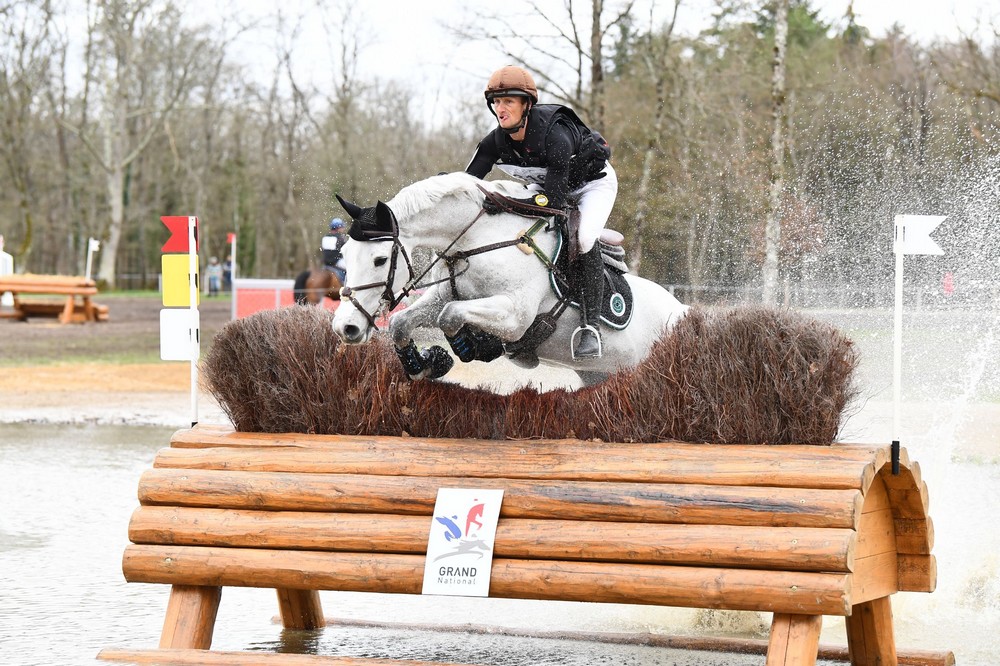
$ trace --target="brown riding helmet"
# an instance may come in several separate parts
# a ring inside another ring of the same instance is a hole
[[[492,101],[494,97],[509,97],[513,96],[526,97],[530,100],[531,104],[537,104],[537,88],[532,76],[523,68],[515,66],[506,66],[492,73],[484,93],[488,108],[493,112]]]

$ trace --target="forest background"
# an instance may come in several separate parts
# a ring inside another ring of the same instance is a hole
[[[551,2],[511,0],[502,15],[470,7],[447,26],[456,43],[475,41],[495,49],[495,66],[519,62],[536,74],[543,102],[566,103],[609,139],[621,187],[609,226],[624,232],[634,272],[664,284],[683,285],[685,302],[761,293],[768,220],[780,226],[775,270],[786,295],[809,284],[822,299],[838,293],[852,305],[879,304],[891,297],[893,215],[950,215],[938,238],[948,257],[918,258],[919,277],[931,284],[946,273],[972,298],[993,294],[1000,265],[996,205],[1000,198],[1000,20],[985,18],[954,39],[918,42],[901,23],[879,36],[863,25],[846,0],[842,18],[826,23],[809,0],[713,0],[709,25],[693,35],[678,31],[677,20],[696,0]],[[227,233],[236,233],[241,277],[290,277],[314,262],[329,218],[342,215],[333,194],[368,205],[423,177],[464,168],[476,144],[493,125],[479,87],[430,106],[418,83],[373,77],[362,66],[378,23],[358,13],[354,3],[320,0],[298,14],[281,4],[253,19],[234,13],[215,20],[173,0],[0,0],[0,232],[19,272],[83,274],[88,237],[103,242],[95,273],[106,288],[156,288],[165,232],[160,215],[199,215],[202,257],[228,254]],[[251,55],[237,47],[243,34],[265,27],[272,37]],[[323,30],[322,46],[306,54],[295,46],[306,26]],[[784,42],[782,89],[774,87],[779,40]],[[417,35],[398,52],[434,47]],[[322,76],[303,76],[303,65],[318,63]]]

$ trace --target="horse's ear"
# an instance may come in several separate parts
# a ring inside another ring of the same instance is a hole
[[[375,207],[376,224],[376,228],[381,231],[392,233],[394,225],[394,215],[390,208],[384,203],[378,200]]]
[[[356,220],[362,215],[363,211],[359,206],[342,198],[339,194],[335,194],[336,198],[340,204],[352,219],[352,220]]]

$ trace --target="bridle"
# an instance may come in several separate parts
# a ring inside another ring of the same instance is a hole
[[[366,242],[389,240],[393,243],[386,280],[351,287],[343,286],[340,291],[340,300],[350,302],[364,317],[374,330],[380,330],[375,320],[384,313],[390,312],[405,298],[415,290],[450,281],[453,294],[457,295],[456,279],[469,269],[468,257],[515,245],[526,244],[552,271],[555,267],[533,240],[533,234],[542,227],[535,225],[531,231],[516,238],[450,254],[448,253],[455,245],[488,210],[484,204],[472,220],[468,223],[442,252],[436,253],[435,257],[420,274],[416,275],[412,262],[400,239],[399,226],[394,212],[389,209],[391,223],[388,237],[383,230],[362,230]],[[379,305],[373,314],[368,312],[356,297],[355,292],[382,288]],[[410,275],[406,284],[395,294],[392,289],[401,256]],[[448,269],[448,277],[424,283],[420,282],[439,261],[444,261]],[[493,194],[481,186],[477,186],[489,199],[493,199]],[[456,270],[456,264],[464,261],[464,268]]]
[[[342,287],[340,291],[340,300],[349,302],[362,314],[373,329],[378,330],[376,318],[384,312],[390,312],[405,298],[415,290],[429,287],[450,280],[454,286],[455,278],[468,270],[468,266],[456,273],[453,262],[448,259],[447,253],[455,244],[485,213],[485,209],[481,208],[479,212],[449,245],[443,253],[439,253],[420,274],[416,275],[413,264],[400,239],[399,226],[394,212],[390,209],[391,228],[388,236],[382,231],[361,231],[366,236],[371,236],[365,241],[392,240],[392,249],[389,261],[389,269],[385,280],[351,287]],[[382,289],[379,305],[374,314],[367,311],[355,296],[355,292],[378,288]],[[449,268],[449,277],[425,283],[420,282],[440,260],[445,260]],[[400,257],[402,257],[409,275],[407,282],[398,293],[393,293],[392,287],[394,283]]]

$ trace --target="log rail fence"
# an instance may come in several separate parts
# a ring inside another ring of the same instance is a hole
[[[122,571],[128,581],[172,585],[158,649],[107,648],[98,655],[103,660],[169,664],[436,664],[329,656],[210,651],[223,586],[275,588],[283,626],[311,630],[326,624],[318,590],[420,594],[427,539],[438,487],[503,488],[505,493],[494,545],[490,596],[758,611],[774,613],[766,653],[768,666],[810,664],[839,650],[818,645],[823,615],[846,617],[848,644],[840,653],[855,666],[955,663],[951,651],[896,650],[890,597],[898,591],[933,591],[937,579],[926,485],[904,448],[898,475],[892,475],[889,446],[758,446],[608,443],[575,441],[498,441],[240,433],[213,425],[178,431],[139,480],[139,505],[131,518]]]

